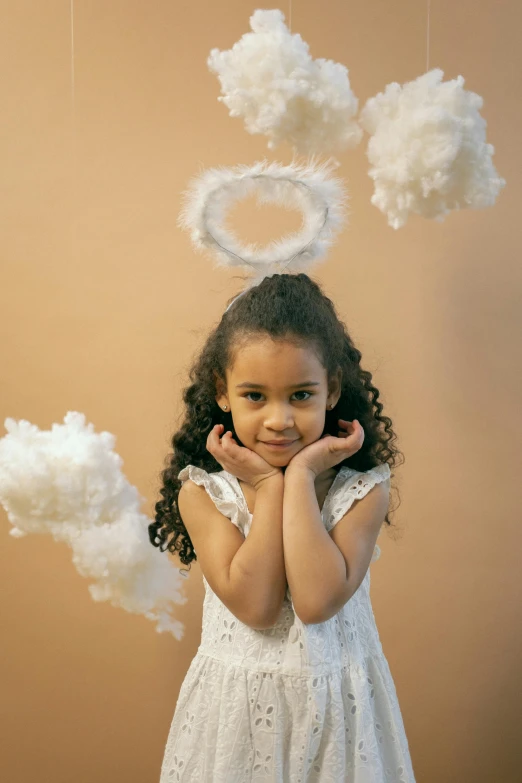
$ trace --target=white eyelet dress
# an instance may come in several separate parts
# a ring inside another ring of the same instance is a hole
[[[289,589],[275,627],[256,631],[238,620],[217,597],[203,576],[205,589],[201,643],[182,683],[168,736],[161,770],[160,783],[363,783],[416,783],[394,682],[381,645],[370,600],[370,568],[357,591],[335,616],[319,624],[304,624],[295,614]],[[180,479],[203,485],[219,510],[247,537],[252,521],[238,478],[225,471],[210,473],[190,464],[178,474]],[[356,500],[365,496],[375,484],[389,479],[390,467],[385,463],[362,473],[342,466],[331,486],[320,514],[329,532]],[[380,556],[380,548],[376,545],[372,562]]]

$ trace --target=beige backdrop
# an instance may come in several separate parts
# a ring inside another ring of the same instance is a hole
[[[372,599],[383,646],[396,684],[418,783],[513,783],[522,779],[520,748],[520,483],[520,324],[521,84],[520,5],[496,0],[432,0],[429,67],[441,66],[448,80],[463,74],[466,88],[481,94],[496,168],[508,181],[494,209],[454,212],[441,224],[414,217],[398,232],[370,202],[373,184],[367,174],[366,142],[341,156],[343,176],[351,195],[351,224],[315,275],[335,301],[374,378],[407,460],[396,476],[401,502],[392,517],[402,537],[381,534],[382,557],[372,568]],[[229,49],[248,29],[255,1],[77,0],[74,4],[74,116],[72,111],[70,3],[65,0],[2,1],[1,5],[1,237],[0,333],[2,337],[1,417],[24,418],[47,430],[70,410],[82,411],[97,430],[115,433],[126,476],[149,501],[145,513],[152,517],[162,467],[181,408],[180,395],[192,357],[242,283],[192,250],[188,236],[175,227],[181,192],[199,168],[252,162],[264,157],[290,162],[291,147],[268,151],[265,137],[249,135],[218,99],[219,81],[205,66],[210,49]],[[2,779],[11,783],[157,783],[164,746],[182,680],[200,641],[203,587],[197,562],[184,585],[189,602],[177,612],[187,631],[182,641],[157,633],[149,620],[92,600],[66,546],[45,535],[13,540],[5,511],[1,510],[2,636]],[[345,63],[360,106],[389,83],[411,81],[426,70],[427,3],[422,0],[293,1],[291,27],[309,43],[311,55]],[[237,207],[232,217],[245,239],[264,241],[299,225],[299,215],[266,207],[260,212],[250,202]]]

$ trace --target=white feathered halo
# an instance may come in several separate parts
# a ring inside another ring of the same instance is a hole
[[[250,165],[239,165],[233,168],[212,168],[195,177],[183,195],[183,207],[178,218],[178,225],[189,231],[194,247],[197,251],[209,250],[220,266],[248,265],[256,272],[250,283],[254,285],[267,275],[292,265],[292,271],[304,271],[323,258],[343,224],[346,216],[345,208],[348,197],[342,181],[329,175],[337,165],[333,160],[320,163],[311,158],[307,163],[286,165],[276,162],[260,161]],[[303,218],[301,230],[283,239],[276,240],[260,250],[255,245],[244,245],[225,225],[227,211],[234,202],[254,194],[258,203],[272,203],[289,208],[296,208],[302,210]]]

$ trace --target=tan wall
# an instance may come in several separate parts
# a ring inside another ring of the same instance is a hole
[[[463,74],[467,88],[482,95],[495,166],[508,183],[493,209],[452,213],[442,225],[415,217],[397,232],[370,202],[372,188],[364,144],[341,156],[343,176],[351,193],[351,225],[315,274],[335,300],[373,375],[407,461],[397,476],[402,502],[392,519],[402,531],[400,541],[381,535],[382,558],[372,568],[372,599],[383,646],[395,680],[418,782],[511,783],[520,779],[520,564],[520,320],[521,86],[520,5],[496,0],[435,0],[431,4],[430,67],[441,66],[447,80]],[[0,326],[2,358],[1,418],[26,419],[47,430],[70,410],[83,411],[98,431],[114,432],[127,477],[149,501],[145,513],[152,515],[162,465],[180,410],[180,393],[190,359],[242,283],[192,251],[188,235],[175,228],[181,192],[200,167],[249,163],[264,157],[290,162],[291,147],[269,153],[263,136],[250,136],[218,100],[219,82],[205,67],[210,48],[229,49],[245,31],[257,3],[96,0],[74,2],[75,118],[72,122],[70,3],[62,0],[4,2],[1,6],[1,253]],[[188,603],[177,612],[187,631],[182,641],[156,633],[151,621],[94,601],[71,561],[71,551],[48,536],[10,537],[7,516],[1,509],[2,637],[2,779],[11,783],[155,783],[179,689],[200,638],[203,590],[198,564],[185,584]],[[426,69],[426,2],[293,0],[292,27],[309,43],[312,55],[345,63],[361,106],[389,82],[413,80]],[[233,215],[245,238],[260,241],[298,225],[298,216],[243,203]]]

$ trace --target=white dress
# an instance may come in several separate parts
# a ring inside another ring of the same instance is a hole
[[[289,589],[275,627],[255,631],[236,618],[219,599],[203,577],[205,589],[201,642],[182,684],[167,740],[159,783],[415,783],[409,749],[393,679],[381,645],[370,600],[370,568],[357,591],[335,616],[319,624],[303,624],[295,613]],[[191,464],[179,473],[179,478],[203,485],[219,510],[247,536],[252,519],[238,479],[226,471],[209,473]],[[387,462],[363,473],[341,466],[331,486],[320,513],[328,532],[356,500],[364,496],[376,483],[387,480],[391,472]],[[380,548],[376,545],[372,562],[380,556]]]

